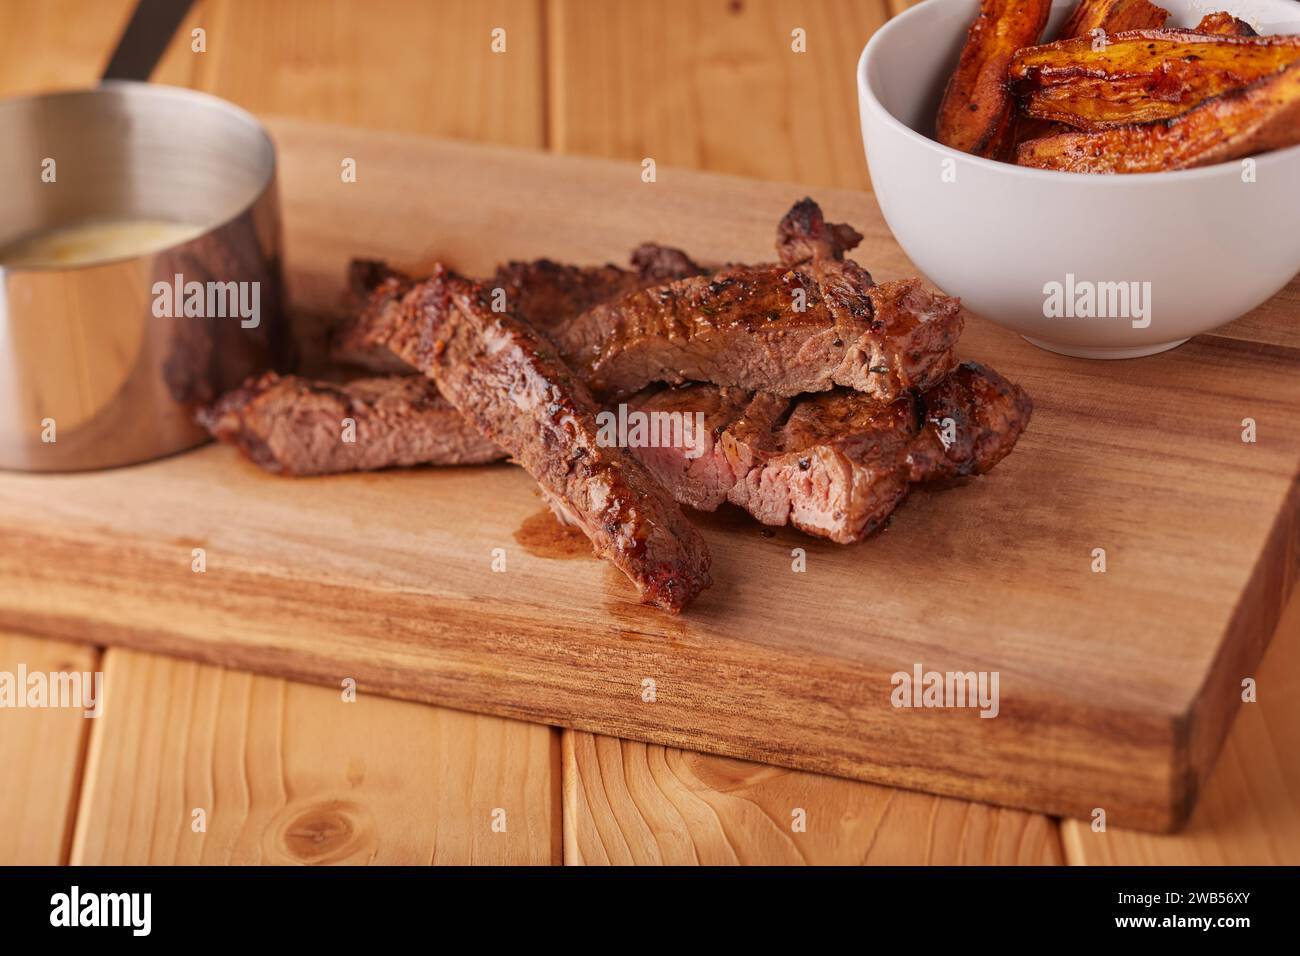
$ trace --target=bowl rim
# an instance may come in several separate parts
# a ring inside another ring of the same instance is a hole
[[[8,266],[0,261],[0,281],[8,274],[74,272],[119,264],[170,253],[210,236],[246,216],[274,190],[278,175],[279,159],[275,143],[266,126],[251,113],[238,105],[209,93],[184,87],[133,80],[115,79],[101,81],[93,86],[0,97],[0,112],[8,107],[74,97],[89,97],[119,91],[129,96],[157,97],[184,101],[226,113],[249,128],[259,140],[267,160],[264,172],[248,201],[226,216],[207,223],[190,223],[197,231],[185,239],[140,252],[123,254],[74,264],[35,264]]]
[[[858,101],[881,116],[886,124],[907,139],[943,156],[961,160],[992,172],[1046,182],[1075,183],[1090,188],[1115,189],[1148,187],[1158,182],[1173,185],[1227,176],[1230,170],[1235,175],[1240,169],[1241,158],[1254,158],[1259,168],[1276,166],[1300,157],[1300,144],[1193,169],[1120,174],[1085,173],[1039,169],[981,157],[952,148],[913,129],[893,115],[878,98],[868,75],[875,53],[889,42],[889,36],[910,18],[940,6],[970,0],[929,0],[910,7],[887,21],[873,33],[864,46],[857,63]],[[1232,0],[1220,0],[1226,6],[1232,6]]]

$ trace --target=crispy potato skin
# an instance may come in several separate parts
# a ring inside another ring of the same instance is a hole
[[[1209,100],[1174,120],[1111,129],[1096,133],[1073,132],[1030,141],[1017,148],[1017,164],[1061,171],[1101,173],[1146,173],[1210,165],[1300,143],[1300,61],[1272,75]]]
[[[1061,39],[1069,39],[1089,36],[1093,30],[1100,29],[1107,34],[1140,29],[1157,29],[1163,26],[1170,15],[1168,11],[1146,0],[1081,0],[1062,28]]]
[[[1217,12],[1205,15],[1195,28],[1195,32],[1212,35],[1252,37],[1259,35],[1249,24],[1233,16],[1227,12]]]
[[[991,158],[1005,158],[1014,142],[1014,104],[1006,84],[1007,67],[1015,51],[1038,42],[1050,11],[1051,0],[982,0],[980,14],[970,29],[955,72],[949,80],[936,122],[938,141],[946,145],[970,153]]]
[[[1010,157],[1014,157],[1015,148],[1026,141],[1071,131],[1071,127],[1058,123],[1032,117],[1018,112],[1013,119],[1013,133],[1015,140],[1015,145],[1009,152]]]
[[[1236,65],[1272,59],[1278,69],[1287,64],[1300,48],[1300,35],[1278,35],[1259,37],[1242,37],[1209,35],[1187,30],[1135,30],[1109,35],[1105,46],[1095,50],[1088,38],[1065,40],[1019,49],[1011,60],[1009,75],[1020,87],[1039,88],[1082,76],[1109,78],[1134,74],[1150,76],[1170,60],[1197,58],[1229,70]]]
[[[1027,115],[1090,131],[1172,118],[1213,97],[1254,82],[1300,59],[1300,36],[1241,37],[1203,34],[1192,31],[1142,31],[1110,35],[1108,43],[1096,50],[1086,37],[1019,50],[1012,61],[1008,75]]]

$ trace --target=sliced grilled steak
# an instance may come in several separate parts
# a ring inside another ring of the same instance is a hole
[[[534,477],[561,518],[581,529],[591,540],[596,554],[611,561],[632,580],[644,601],[678,612],[709,584],[710,557],[702,537],[666,491],[625,450],[601,444],[595,405],[587,388],[562,361],[547,337],[509,312],[493,312],[488,289],[440,268],[430,280],[416,287],[408,297],[409,319],[386,337],[388,348],[435,380],[442,394],[485,436],[503,448]]]
[[[791,208],[778,225],[776,244],[781,263],[751,266],[730,265],[712,275],[692,277],[643,288],[596,306],[552,333],[564,357],[600,396],[610,399],[630,395],[657,381],[675,384],[696,381],[787,396],[845,386],[889,403],[905,389],[930,387],[954,366],[953,347],[964,325],[958,300],[929,292],[915,279],[875,286],[869,272],[843,256],[862,236],[845,224],[827,223],[819,206],[806,197]]]
[[[599,303],[644,286],[706,272],[680,250],[646,242],[631,254],[632,271],[610,265],[587,267],[562,264],[546,259],[507,262],[484,283],[488,289],[504,292],[504,308],[540,329],[551,330]],[[351,315],[335,329],[331,352],[336,361],[381,373],[410,373],[415,371],[376,342],[401,316],[399,301],[417,281],[381,261],[358,259],[349,265],[349,300]]]
[[[505,452],[480,435],[424,376],[369,378],[335,385],[268,373],[223,396],[214,406],[198,413],[199,421],[217,438],[236,446],[257,465],[271,472],[301,476],[417,465],[454,465],[481,464],[502,459]],[[348,419],[354,423],[350,430],[345,427]]]
[[[768,525],[791,524],[803,531],[841,543],[858,542],[878,528],[901,501],[912,483],[987,472],[1010,452],[1028,422],[1033,407],[1024,390],[977,363],[966,363],[920,397],[910,393],[885,406],[853,391],[838,390],[792,401],[760,393],[747,403],[742,396],[720,396],[717,388],[700,384],[642,396],[634,402],[640,411],[705,412],[710,439],[703,455],[691,460],[682,448],[637,448],[632,451],[681,500],[708,511],[729,499]]]
[[[631,252],[630,261],[637,275],[638,285],[658,283],[704,274],[711,271],[696,263],[683,250],[654,243],[643,243]],[[631,291],[624,288],[622,292]]]
[[[704,511],[713,511],[727,499],[728,492],[737,480],[734,466],[723,452],[720,444],[725,429],[740,420],[755,397],[753,392],[704,384],[693,384],[673,388],[653,389],[628,398],[626,405],[629,411],[675,416],[680,420],[696,421],[695,416],[700,415],[701,427],[690,432],[693,449],[667,443],[634,447],[629,449],[679,502]],[[788,400],[769,397],[784,410]],[[672,431],[662,426],[659,431]]]
[[[927,425],[909,449],[909,473],[912,483],[984,474],[1009,454],[1032,417],[1033,402],[1023,389],[981,363],[967,362],[937,386],[921,395]]]
[[[403,317],[402,300],[417,280],[379,260],[354,259],[349,266],[347,286],[355,316],[335,330],[333,351],[337,360],[399,378],[390,381],[374,377],[343,386],[294,378],[267,378],[245,384],[199,416],[216,438],[238,446],[255,462],[273,472],[302,475],[414,465],[479,463],[504,458],[504,453],[487,441],[446,402],[438,399],[435,385],[390,351],[385,343]],[[505,289],[508,301],[525,310],[531,322],[544,328],[573,316],[605,297],[643,284],[704,271],[682,251],[648,242],[632,252],[633,272],[611,266],[587,268],[562,265],[546,260],[507,263],[496,271],[492,287]],[[366,430],[367,447],[338,446],[340,418],[377,419]],[[357,404],[356,414],[338,414],[338,406],[348,400]]]
[[[836,391],[795,403],[785,424],[746,420],[728,432],[729,458],[739,464],[737,481],[728,492],[728,498],[767,525],[791,524],[803,531],[843,543],[857,542],[875,530],[906,494],[910,478],[905,463],[907,448],[921,427],[920,408],[912,392],[888,405],[865,401],[857,393]]]
[[[780,262],[788,266],[816,260],[843,260],[845,252],[857,247],[863,236],[846,223],[826,223],[821,207],[810,198],[806,197],[794,205],[785,215],[778,225],[776,246]]]
[[[409,288],[414,281],[410,275],[393,267],[383,260],[362,259],[358,258],[350,261],[348,266],[347,291],[347,301],[352,310],[357,310],[362,307],[370,293],[386,280],[395,279],[402,281]]]
[[[635,249],[630,257],[634,270],[627,270],[611,265],[584,267],[556,263],[548,259],[509,262],[499,267],[494,275],[482,284],[490,290],[502,289],[505,293],[505,306],[517,317],[542,330],[551,330],[597,304],[647,285],[704,273],[705,271],[680,250],[648,243]]]
[[[651,391],[630,398],[629,410],[704,419],[699,433],[686,429],[696,446],[637,446],[630,451],[680,503],[710,512],[729,499],[768,524],[789,524],[840,542],[858,541],[881,523],[908,492],[908,484],[987,472],[1009,452],[1029,420],[1031,406],[1023,391],[987,368],[967,363],[924,395],[883,406],[857,393],[840,390],[794,400],[701,384]],[[506,453],[478,433],[423,376],[361,380],[340,387],[270,374],[226,396],[201,419],[217,438],[238,446],[253,462],[276,473],[303,475],[417,465],[479,464],[502,459]],[[342,420],[351,417],[357,422],[356,444],[342,443]]]
[[[384,338],[403,318],[402,300],[414,284],[414,280],[398,273],[384,276],[361,301],[360,307],[334,330],[330,354],[336,362],[365,369],[378,374],[410,375],[415,371],[383,345]]]
[[[954,364],[953,348],[963,326],[958,300],[928,292],[916,278],[874,287],[867,272],[854,263],[829,261],[788,268],[779,265],[730,267],[712,276],[681,280],[638,291],[592,309],[554,334],[563,356],[597,393],[611,399],[635,393],[653,382],[679,383],[698,381],[789,396],[843,385],[889,403],[907,388],[926,388],[938,381]]]

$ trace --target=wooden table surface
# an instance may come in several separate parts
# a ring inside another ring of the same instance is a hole
[[[1296,593],[1256,676],[1260,699],[1239,716],[1190,825],[1176,836],[1095,831],[1087,824],[637,743],[373,697],[343,706],[335,690],[124,650],[104,651],[17,634],[0,634],[0,670],[103,670],[113,696],[103,716],[91,721],[70,710],[0,710],[0,863],[1300,863],[1300,592]],[[445,137],[639,160],[824,186],[870,189],[857,129],[853,65],[870,32],[908,3],[862,0],[198,0],[153,79],[207,90],[258,112]],[[87,85],[95,80],[131,11],[131,0],[7,0],[0,8],[0,95]],[[806,31],[806,53],[790,49],[795,29]],[[203,29],[204,52],[193,50],[196,29]]]

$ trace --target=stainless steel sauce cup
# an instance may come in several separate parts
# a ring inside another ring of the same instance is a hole
[[[195,237],[162,250],[79,266],[0,267],[0,468],[30,471],[81,470],[137,463],[193,447],[207,438],[193,420],[194,409],[259,370],[283,365],[288,341],[281,308],[280,237],[274,146],[264,128],[247,112],[205,93],[142,83],[113,81],[92,89],[0,101],[0,244],[58,227],[98,221],[169,220],[195,225]]]

